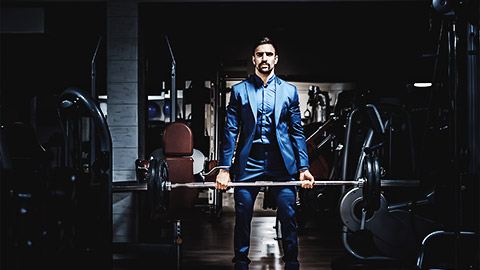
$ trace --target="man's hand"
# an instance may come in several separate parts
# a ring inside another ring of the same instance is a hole
[[[216,183],[215,188],[217,189],[226,190],[228,186],[228,183],[231,182],[229,170],[220,169],[220,171],[217,176],[216,179]]]
[[[306,180],[310,182],[308,183],[302,184],[301,187],[304,188],[313,188],[314,184],[315,181],[313,175],[309,172],[308,168],[307,170],[301,170],[300,172],[299,179],[300,181],[304,181]]]

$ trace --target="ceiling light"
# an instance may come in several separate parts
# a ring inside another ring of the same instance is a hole
[[[424,82],[422,83],[414,83],[413,86],[416,87],[420,88],[431,87],[432,85],[432,83],[428,82]]]

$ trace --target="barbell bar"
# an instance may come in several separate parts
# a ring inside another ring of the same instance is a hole
[[[283,186],[300,186],[303,184],[311,183],[308,181],[256,181],[252,182],[229,182],[226,187],[260,187]],[[216,184],[215,182],[204,182],[182,183],[171,183],[167,182],[166,187],[170,189],[183,187],[188,188],[215,188]],[[322,186],[333,185],[357,185],[361,187],[364,183],[364,179],[360,179],[357,181],[315,181],[314,185]]]
[[[202,182],[172,183],[169,178],[168,171],[168,165],[164,159],[151,159],[145,183],[113,183],[112,188],[114,192],[136,191],[140,191],[144,190],[148,192],[148,196],[151,207],[153,213],[163,213],[168,211],[170,199],[170,193],[173,189],[182,188],[215,188],[217,182]],[[380,197],[380,186],[419,186],[420,180],[403,180],[381,179],[377,164],[379,159],[366,159],[366,164],[369,164],[365,168],[365,177],[361,177],[355,180],[338,180],[318,179],[314,182],[314,186],[340,186],[349,185],[359,187],[363,189],[364,205],[365,209],[376,211]],[[245,182],[229,182],[226,188],[235,187],[262,187],[285,186],[299,186],[310,183],[307,181],[265,181]],[[203,176],[208,176],[220,169],[226,169],[222,166],[217,166],[208,172],[203,174]]]
[[[283,186],[299,186],[310,183],[309,181],[257,181],[253,182],[229,182],[227,187],[260,187]],[[338,180],[334,180],[328,181],[322,180],[314,182],[314,186],[332,186],[353,185],[359,187],[363,187],[366,181],[364,178],[360,178],[355,181],[344,180],[346,181]],[[215,188],[216,184],[215,182],[203,182],[181,183],[174,183],[166,182],[166,187],[170,190],[175,188],[179,188],[183,187],[188,188]],[[381,180],[381,186],[418,186],[420,182],[417,180],[396,180],[390,179],[388,180]]]
[[[287,181],[289,182],[281,181],[256,181],[254,182],[229,182],[227,187],[259,187],[282,186],[299,186],[310,181]],[[346,180],[319,180],[314,182],[314,186],[332,186],[351,185],[359,187],[363,187],[365,182],[365,178],[360,178],[356,181]],[[202,182],[180,183],[172,183],[169,181],[165,181],[165,187],[169,190],[177,188],[215,188],[216,182]],[[123,191],[147,191],[148,189],[147,183],[143,183],[115,182],[113,186],[114,191],[120,192]],[[420,182],[419,180],[405,180],[383,179],[381,181],[381,186],[391,187],[392,186],[402,186],[406,187],[411,186],[419,186]]]

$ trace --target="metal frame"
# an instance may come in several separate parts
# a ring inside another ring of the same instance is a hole
[[[417,260],[417,269],[423,269],[423,263],[425,252],[426,246],[431,239],[441,235],[445,235],[454,236],[457,238],[458,235],[467,235],[474,236],[475,234],[474,232],[470,232],[462,231],[458,232],[458,234],[456,232],[444,231],[434,231],[426,236],[423,240],[421,246],[421,250]]]
[[[113,176],[112,173],[112,141],[107,122],[95,100],[80,89],[71,87],[63,91],[59,97],[58,117],[62,118],[62,112],[66,110],[75,109],[80,104],[84,106],[91,118],[92,127],[95,126],[95,130],[99,140],[96,144],[101,153],[102,157],[106,162],[103,173],[106,177],[105,181],[112,183]],[[98,207],[105,207],[106,215],[105,220],[110,222],[102,225],[99,230],[104,230],[104,237],[100,240],[104,247],[101,251],[101,255],[105,257],[105,263],[111,266],[112,260],[113,224],[112,222],[112,186],[110,184],[106,186],[105,194],[106,198],[105,204]],[[70,134],[69,125],[69,118],[67,116],[65,126],[60,120],[65,139],[65,166],[69,167],[68,158],[72,153],[68,146],[69,141],[68,137],[76,134]],[[91,138],[94,141],[97,137]],[[93,163],[89,165],[92,167]]]

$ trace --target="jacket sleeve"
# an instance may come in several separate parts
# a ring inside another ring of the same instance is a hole
[[[309,168],[309,163],[307,151],[306,146],[306,141],[303,128],[301,121],[301,115],[300,111],[298,93],[296,88],[294,85],[294,93],[288,109],[289,117],[289,133],[295,155],[297,166],[299,170]]]
[[[235,87],[233,87],[230,98],[229,104],[227,108],[226,115],[226,119],[224,131],[224,136],[221,143],[221,149],[219,166],[226,166],[230,167],[232,164],[232,160],[235,149],[236,141],[240,128],[240,119],[241,111],[240,113],[241,106],[239,98],[239,94]]]

